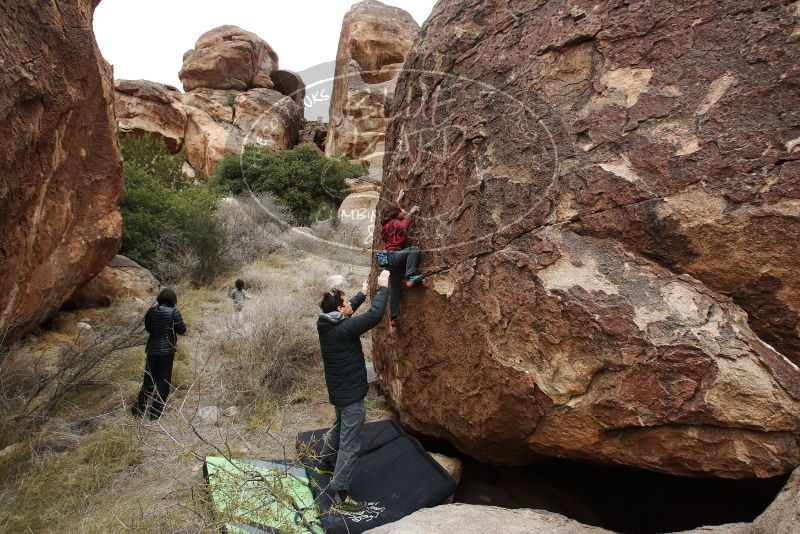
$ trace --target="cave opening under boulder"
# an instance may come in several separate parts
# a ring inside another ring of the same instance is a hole
[[[688,478],[633,468],[602,465],[555,458],[524,466],[496,466],[480,462],[460,452],[448,443],[416,435],[427,450],[459,458],[462,463],[462,476],[453,501],[458,503],[515,508],[539,509],[557,513],[585,524],[627,534],[644,534],[674,532],[709,526],[752,521],[770,505],[787,482],[789,475],[760,479]]]

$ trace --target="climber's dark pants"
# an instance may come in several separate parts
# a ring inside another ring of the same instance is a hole
[[[160,417],[170,391],[171,377],[174,358],[174,353],[165,355],[147,355],[143,384],[139,393],[135,410],[140,414],[144,413],[148,398],[152,396],[151,400],[149,413],[151,419],[156,419]]]
[[[404,249],[395,251],[387,251],[389,256],[390,286],[390,309],[391,317],[395,318],[399,317],[400,306],[399,303],[400,290],[403,284],[404,279],[417,274],[417,268],[419,257],[419,248],[415,246],[411,246]]]

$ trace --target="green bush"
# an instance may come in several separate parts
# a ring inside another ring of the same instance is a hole
[[[126,134],[121,132],[119,136],[121,150],[126,167],[135,167],[158,179],[163,185],[176,189],[183,189],[193,183],[181,170],[185,157],[183,151],[176,154],[170,154],[162,137],[146,134],[142,136]]]
[[[193,186],[181,170],[184,159],[183,153],[170,155],[162,139],[148,136],[136,137],[122,134],[120,140],[124,160],[125,194],[121,210],[123,219],[122,253],[157,273],[159,261],[179,261],[174,257],[176,248],[189,252],[197,260],[190,270],[192,281],[203,284],[210,281],[224,271],[225,233],[215,214],[218,196],[206,186]]]
[[[309,225],[319,218],[335,212],[338,206],[347,194],[345,179],[365,175],[364,166],[351,164],[343,157],[328,158],[310,147],[301,145],[289,150],[272,153],[255,146],[247,146],[241,155],[226,156],[217,164],[211,183],[213,188],[220,193],[238,195],[247,192],[271,192],[290,209],[299,224]]]

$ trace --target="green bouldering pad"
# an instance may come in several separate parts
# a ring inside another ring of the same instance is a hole
[[[228,534],[293,533],[324,533],[305,469],[278,462],[229,458],[210,456],[205,458],[204,473],[208,482],[211,499],[215,514],[224,520]]]

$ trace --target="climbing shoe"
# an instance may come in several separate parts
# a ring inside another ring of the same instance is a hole
[[[396,318],[391,318],[390,321],[390,327],[395,328],[399,327],[399,320]]]
[[[409,277],[404,280],[404,285],[409,288],[414,286],[416,285],[423,280],[424,276],[420,275],[414,275]]]
[[[342,501],[337,495],[337,497],[334,503],[331,507],[331,511],[338,513],[346,513],[353,514],[362,512],[366,509],[366,505],[348,496]]]
[[[333,475],[335,470],[335,466],[328,462],[322,462],[316,466],[311,468],[315,472],[319,474],[329,475]]]

